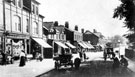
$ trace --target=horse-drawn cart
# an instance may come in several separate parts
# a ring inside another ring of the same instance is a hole
[[[72,54],[60,54],[62,55],[58,55],[58,56],[53,58],[55,61],[55,69],[59,69],[61,66],[66,66],[64,67],[69,66],[71,66],[71,69],[74,65],[77,70],[80,66],[81,60],[79,58],[75,58],[74,62],[73,63],[72,56],[73,58]]]
[[[73,67],[73,61],[71,60],[72,56],[72,54],[60,54],[62,55],[58,55],[58,56],[53,58],[55,61],[55,69],[58,69],[62,66],[66,66],[64,67],[71,65],[69,66]]]

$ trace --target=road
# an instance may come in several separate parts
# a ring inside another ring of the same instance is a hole
[[[88,53],[90,54],[87,53],[88,58],[89,56],[89,60],[81,63],[81,67],[77,70],[75,68],[65,67],[60,68],[62,69],[57,70],[53,70],[49,72],[43,74],[37,77],[135,77],[134,73],[129,70],[124,70],[124,71],[120,73],[119,70],[120,72],[120,68],[116,70],[112,70],[112,61],[108,59],[106,62],[103,60],[102,56],[102,52],[98,52],[96,53]]]

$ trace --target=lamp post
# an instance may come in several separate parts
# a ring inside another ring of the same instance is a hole
[[[118,40],[119,50],[119,59],[120,57],[120,42],[122,41]]]
[[[5,52],[5,35],[6,29],[5,20],[6,22],[5,17],[5,0],[3,0],[3,30],[4,28],[3,35],[3,52]]]

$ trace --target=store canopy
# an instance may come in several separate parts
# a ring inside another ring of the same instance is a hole
[[[66,42],[66,46],[67,45],[72,48],[77,48],[75,46],[68,42]]]
[[[89,49],[91,49],[91,47],[89,47],[85,42],[81,42]]]
[[[36,42],[45,48],[53,48],[51,46],[42,39],[38,38],[33,38]]]
[[[78,44],[84,48],[87,48],[83,43],[79,42]]]
[[[89,49],[93,49],[94,48],[90,43],[84,42],[91,48]]]
[[[55,42],[55,43],[64,48],[68,48],[66,45],[60,42]]]

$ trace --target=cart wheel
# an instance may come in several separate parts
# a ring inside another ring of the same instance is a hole
[[[72,59],[71,61],[71,68],[73,68],[73,64],[74,66]]]
[[[79,69],[81,61],[80,58],[75,58],[74,64],[76,69]]]
[[[55,61],[55,69],[58,70],[60,66],[59,62],[57,61]]]

